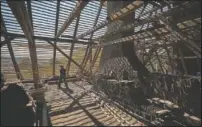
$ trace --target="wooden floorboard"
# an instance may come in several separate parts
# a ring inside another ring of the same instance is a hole
[[[107,116],[101,109],[94,101],[91,97],[87,95],[83,89],[73,84],[69,83],[69,87],[73,92],[74,93],[67,91],[63,85],[61,89],[58,89],[56,85],[51,85],[47,86],[48,88],[47,92],[45,97],[48,102],[50,106],[49,114],[50,116],[50,120],[53,126],[96,126],[100,125],[107,126],[118,126],[121,124],[112,116]],[[90,85],[85,88],[90,89]]]

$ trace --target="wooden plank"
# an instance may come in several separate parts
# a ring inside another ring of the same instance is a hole
[[[74,19],[78,17],[83,9],[88,3],[90,1],[87,0],[83,1],[85,0],[81,0],[79,1],[78,1],[75,8],[71,13],[70,15],[66,20],[62,26],[57,33],[56,38],[57,38],[67,29]]]
[[[8,4],[21,27],[24,33],[26,38],[28,39],[28,43],[32,65],[33,76],[35,88],[36,88],[40,87],[38,83],[39,81],[39,77],[37,61],[37,56],[35,43],[33,37],[34,34],[33,31],[29,15],[27,9],[25,5],[25,1],[7,1]]]
[[[63,42],[68,43],[72,43],[73,41],[74,40],[66,39],[62,39],[56,38],[58,39],[54,38],[46,37],[38,36],[34,36],[33,34],[33,39],[45,40],[49,39],[48,40],[52,41]],[[26,38],[26,36],[21,34],[7,33],[3,32],[0,34],[5,35],[5,34],[8,35],[10,37],[12,37],[12,39],[19,38]],[[87,42],[83,41],[76,41],[75,43],[87,45],[90,44],[95,45],[93,44],[98,44],[96,43],[91,42],[85,41]]]
[[[70,54],[70,58],[72,58],[74,47],[74,42],[78,40],[75,40],[77,33],[79,22],[80,18],[80,14],[77,18],[75,27],[74,31],[73,40],[74,40],[72,44],[71,43]],[[71,67],[71,62],[68,58],[68,62],[66,66],[66,71],[67,75],[69,75],[70,65]]]
[[[82,38],[100,29],[113,22],[125,17],[126,16],[131,13],[135,11],[134,10],[138,9],[139,8],[143,5],[144,2],[139,0],[138,1],[134,1],[134,2],[121,9],[115,13],[110,15],[109,18],[110,19],[107,19],[101,23],[90,29],[80,35],[77,36],[77,39]],[[129,6],[133,7],[129,9],[128,6]],[[121,13],[121,15],[118,15],[118,13]],[[116,15],[115,17],[113,16]],[[126,10],[128,11],[125,11]]]
[[[58,0],[57,3],[56,17],[55,28],[55,35],[56,37],[58,27],[59,13],[60,8],[59,10],[60,6],[60,0]],[[54,41],[53,54],[53,73],[51,74],[55,75],[55,69],[56,55],[56,50],[55,46],[58,44],[56,42],[58,41]]]
[[[92,45],[90,44],[88,48],[89,48],[88,51],[89,49],[88,55],[87,55],[85,60],[84,58],[85,62],[84,60],[83,68],[85,68],[86,64],[86,62],[87,64],[89,59],[90,59],[90,63],[89,68],[90,74],[92,71],[91,65],[92,63]],[[95,27],[98,21],[99,16],[101,12],[101,11],[104,1],[100,1],[100,4],[98,12],[96,16],[96,18],[94,22],[93,27]],[[90,35],[90,39],[92,39],[92,38],[94,34],[94,33],[93,31]]]

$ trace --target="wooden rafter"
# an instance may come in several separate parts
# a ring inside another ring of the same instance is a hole
[[[46,40],[54,41],[61,42],[71,43],[74,41],[69,39],[64,39],[56,38],[58,39],[54,38],[47,37],[37,36],[33,36],[33,39]],[[9,37],[13,37],[12,38],[11,40],[17,38],[26,38],[26,36],[21,34],[10,33],[6,33],[4,32],[0,34],[4,35],[5,35],[5,34],[9,36]],[[76,41],[75,43],[87,45],[91,43],[91,42],[80,41]],[[96,43],[92,43],[92,45],[98,44]]]
[[[87,63],[88,63],[89,58],[90,59],[90,63],[89,67],[90,73],[92,72],[92,68],[90,67],[92,63],[92,46],[93,45],[89,44],[86,50],[88,50],[88,54],[85,54],[87,55],[83,57],[85,58],[83,64],[83,68],[85,68]],[[93,26],[94,27],[95,27],[98,21],[99,16],[100,16],[101,11],[104,1],[100,1],[100,4],[99,9],[96,16]],[[90,40],[91,40],[94,34],[94,33],[93,31],[90,35]]]
[[[76,37],[78,28],[80,17],[80,15],[78,15],[76,22],[76,23],[74,31],[73,40],[74,40],[73,43],[71,44],[70,53],[70,58],[72,58],[74,47],[75,42],[74,44],[74,42],[78,40],[75,39]],[[66,66],[66,70],[67,76],[69,73],[69,69],[70,71],[71,62],[69,58],[68,61],[68,62]]]
[[[57,33],[56,38],[57,38],[67,29],[74,19],[78,17],[83,9],[88,3],[90,1],[86,0],[81,0],[79,1],[78,1],[75,8],[70,14],[70,15],[66,20],[62,26]]]
[[[21,73],[20,69],[15,58],[15,57],[12,46],[10,40],[7,36],[3,36],[5,37],[5,42],[7,45],[11,58],[13,64],[16,74],[17,78],[21,80],[23,80],[24,79],[22,74]],[[1,27],[5,30],[3,31],[7,31],[6,27],[4,23],[4,20],[1,14],[1,23],[3,27]]]
[[[24,33],[26,38],[28,39],[28,43],[30,54],[32,66],[33,76],[35,88],[39,88],[40,87],[38,83],[39,83],[39,77],[37,61],[37,56],[35,43],[33,37],[34,34],[33,31],[30,18],[26,7],[25,5],[25,1],[7,1],[8,4],[21,27]]]
[[[134,1],[134,2],[125,7],[121,9],[115,13],[110,15],[109,18],[109,20],[107,19],[100,24],[99,24],[85,32],[80,35],[77,36],[77,39],[82,38],[100,29],[113,22],[125,17],[126,16],[131,13],[138,8],[140,8],[142,6],[144,2],[142,1]],[[121,13],[121,15],[117,15],[119,14]]]

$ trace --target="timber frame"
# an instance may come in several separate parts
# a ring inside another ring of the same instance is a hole
[[[1,27],[1,36],[5,38],[5,40],[1,40],[1,45],[2,53],[6,53],[4,51],[6,44],[18,79],[23,80],[24,77],[16,60],[15,46],[20,45],[15,40],[22,39],[27,40],[28,44],[32,67],[33,78],[35,82],[35,88],[39,88],[38,84],[40,79],[38,64],[38,60],[40,56],[37,52],[38,40],[43,41],[49,44],[53,51],[52,75],[56,75],[56,66],[57,52],[61,53],[68,60],[66,64],[66,73],[69,75],[72,70],[72,62],[77,68],[75,74],[92,74],[96,72],[96,68],[99,57],[103,48],[107,46],[114,45],[118,43],[126,43],[130,41],[134,41],[136,52],[141,55],[143,65],[150,69],[150,72],[156,72],[167,73],[167,69],[163,63],[166,62],[171,69],[173,75],[176,68],[176,62],[182,64],[182,68],[181,73],[187,75],[191,74],[187,64],[188,60],[193,59],[199,61],[201,60],[200,35],[201,37],[201,16],[200,9],[194,9],[199,7],[200,1],[186,2],[181,2],[181,3],[172,1],[166,2],[164,1],[160,2],[152,1],[148,2],[140,1],[136,1],[132,2],[127,6],[115,12],[108,17],[106,14],[106,0],[101,0],[96,2],[86,1],[76,1],[65,4],[66,3],[60,0],[54,2],[45,2],[50,8],[44,8],[44,13],[53,10],[51,7],[54,5],[54,21],[51,29],[53,36],[49,36],[47,30],[48,26],[37,13],[42,7],[31,1],[4,1],[2,6]],[[118,24],[121,19],[131,13],[135,13],[134,23],[123,26],[119,26],[111,31],[106,31],[106,26]],[[134,29],[134,34],[126,37],[118,38],[116,40],[108,41],[110,37],[118,33],[131,30]],[[85,21],[85,16],[88,17],[87,11],[88,12],[92,11],[93,5],[98,6],[94,15],[94,20],[90,19],[90,24]],[[77,52],[76,47],[84,47],[83,58],[82,56],[81,61],[75,60],[74,56]],[[66,6],[70,10],[68,16],[65,16],[63,11]],[[185,46],[190,54],[189,55],[178,46],[181,45]],[[20,32],[11,31],[11,28],[16,26],[17,25]],[[44,28],[44,33],[47,33],[47,36],[36,33]],[[13,17],[16,21],[9,21],[7,16]],[[159,64],[159,70],[155,67],[154,63]],[[65,51],[67,46],[69,48],[69,55]],[[37,26],[39,19],[43,22]],[[92,25],[86,27],[84,23]],[[72,31],[71,34],[67,34],[67,31]],[[44,15],[47,19],[52,17]],[[80,30],[85,27],[86,30]]]

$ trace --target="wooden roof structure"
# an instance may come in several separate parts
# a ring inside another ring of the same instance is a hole
[[[160,2],[154,1],[140,1],[142,2],[139,6],[135,5],[136,0],[126,7],[120,10],[118,10],[109,16],[110,20],[107,20],[107,2],[102,0],[100,1],[67,1],[60,0],[56,1],[1,1],[1,53],[2,63],[1,71],[6,74],[16,75],[20,79],[24,79],[22,72],[27,70],[21,70],[18,65],[19,61],[17,59],[24,57],[30,58],[32,76],[37,82],[41,76],[38,71],[43,70],[43,67],[39,67],[39,64],[50,59],[53,59],[52,68],[52,74],[57,74],[56,70],[58,67],[57,58],[67,58],[66,65],[67,73],[76,74],[82,70],[87,73],[96,72],[96,67],[99,66],[99,55],[105,45],[106,46],[118,43],[124,43],[128,41],[134,40],[134,44],[136,48],[136,53],[140,55],[144,64],[153,72],[158,72],[155,68],[155,63],[159,65],[161,69],[160,72],[164,74],[165,62],[171,66],[173,65],[172,61],[175,59],[180,59],[186,74],[187,67],[184,63],[184,59],[197,59],[201,60],[201,1],[164,1]],[[119,23],[119,20],[130,13],[134,13],[134,23],[123,26],[117,25],[117,28],[112,31],[107,31],[107,25],[115,25]],[[193,55],[184,57],[185,56],[181,52],[179,56],[172,55],[173,47],[181,44],[191,51]],[[134,29],[135,34],[131,36],[121,38],[111,41],[105,41],[111,36],[121,31],[126,31]],[[12,65],[7,63],[12,60]],[[179,39],[181,43],[178,45]]]

